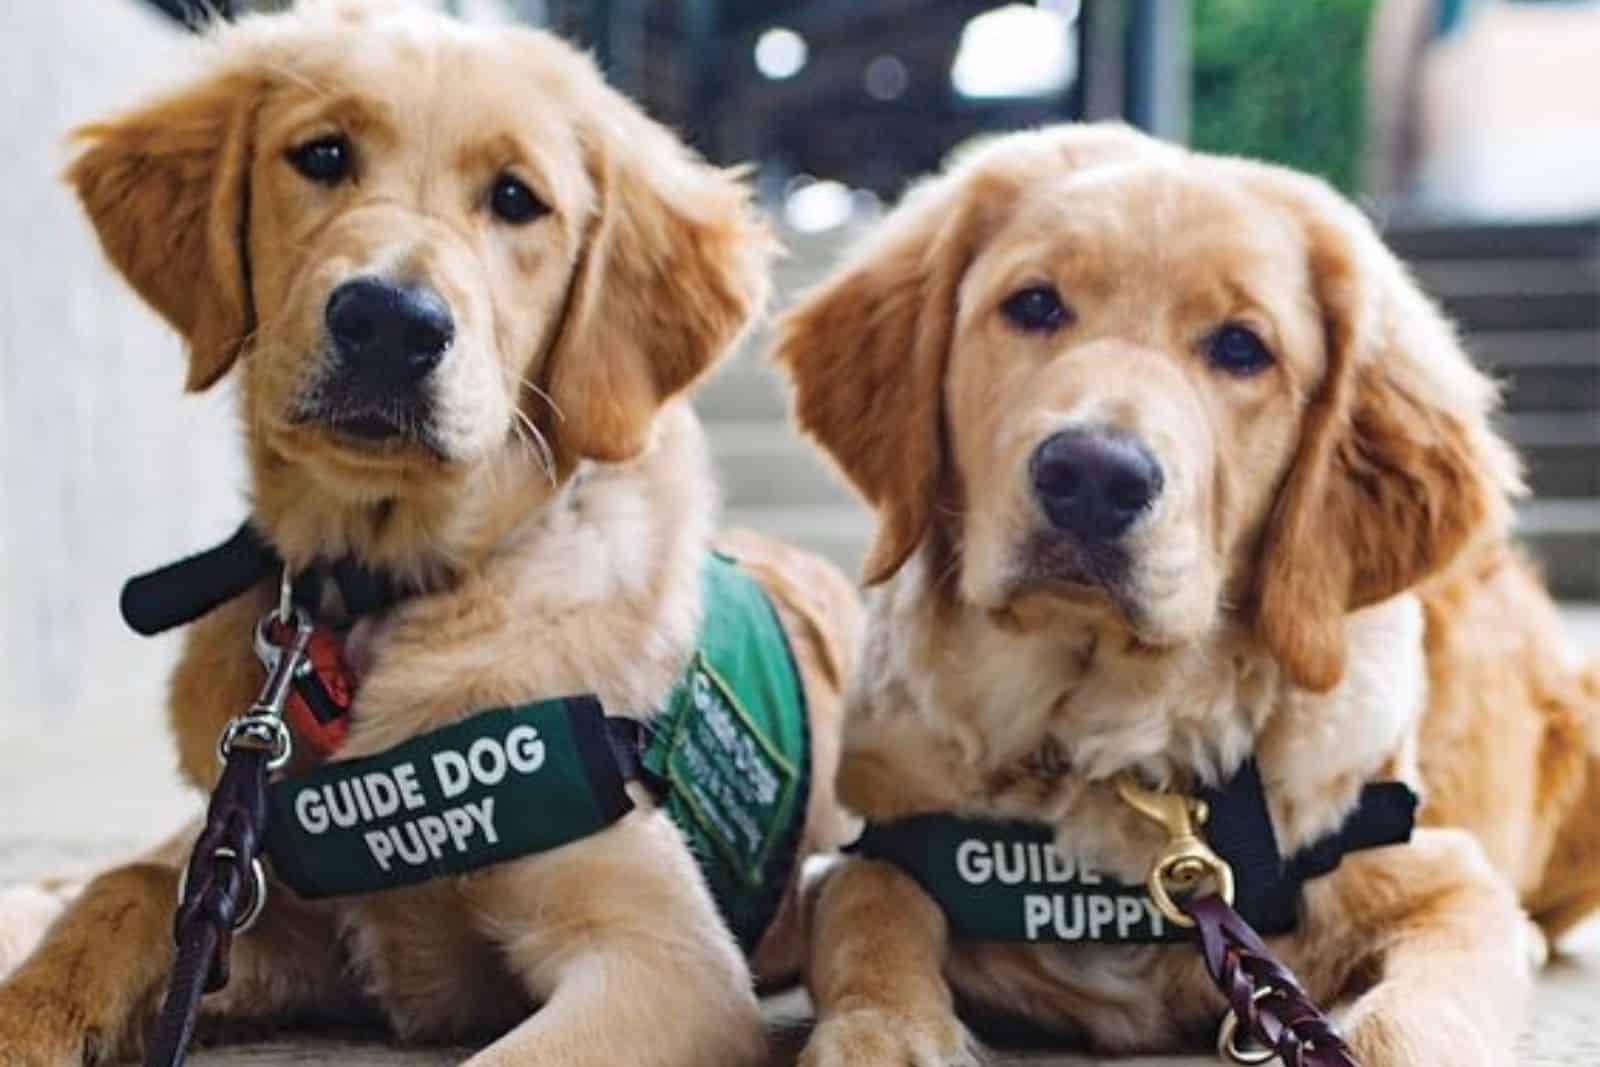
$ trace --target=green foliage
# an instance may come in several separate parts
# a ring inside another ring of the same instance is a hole
[[[1196,149],[1266,159],[1319,174],[1349,193],[1358,185],[1364,121],[1364,51],[1374,0],[1192,0],[1193,83],[1191,137]]]

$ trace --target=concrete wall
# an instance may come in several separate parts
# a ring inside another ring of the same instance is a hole
[[[122,0],[57,0],[6,5],[7,58],[0,70],[0,339],[0,741],[70,721],[98,717],[115,733],[129,714],[158,702],[172,644],[139,640],[122,627],[115,606],[122,577],[229,527],[240,511],[239,466],[226,428],[230,403],[226,394],[180,400],[183,372],[180,344],[106,266],[73,198],[57,177],[70,155],[63,136],[76,123],[112,110],[184,71],[182,35],[141,6]]]

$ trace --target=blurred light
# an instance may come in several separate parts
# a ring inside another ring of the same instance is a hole
[[[815,176],[808,173],[799,173],[791,176],[784,182],[783,193],[785,200],[799,190],[813,183],[817,180]]]
[[[851,194],[852,204],[852,222],[865,223],[876,221],[884,214],[883,200],[872,189],[855,189]]]
[[[1041,9],[1061,15],[1069,23],[1077,20],[1081,11],[1081,0],[1036,0],[1037,6]]]
[[[1072,46],[1073,23],[1060,11],[1019,4],[1010,4],[972,18],[964,28],[950,78],[960,95],[976,98],[1041,96],[1057,92],[1069,85],[1075,72],[1075,50]]]
[[[805,67],[808,57],[808,47],[804,37],[792,30],[781,27],[774,27],[762,33],[757,40],[754,49],[754,62],[761,74],[772,80],[780,80],[792,77]]]
[[[875,57],[867,66],[864,73],[864,84],[867,93],[875,99],[882,101],[890,101],[898,98],[904,94],[909,84],[909,72],[904,62],[894,55],[885,54]]]
[[[842,226],[850,220],[854,206],[854,200],[848,187],[836,181],[822,180],[802,185],[788,195],[784,206],[785,218],[790,226],[802,233],[818,233]]]

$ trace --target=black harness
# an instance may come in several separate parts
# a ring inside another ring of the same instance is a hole
[[[851,851],[903,868],[941,905],[956,937],[982,941],[1145,943],[1188,940],[1189,930],[1163,921],[1143,885],[1128,885],[1077,865],[1054,849],[1055,829],[1042,823],[967,818],[932,812],[868,826]],[[1333,871],[1350,852],[1406,842],[1413,832],[1418,797],[1406,784],[1394,780],[1365,785],[1357,805],[1338,830],[1285,858],[1280,851],[1257,764],[1251,759],[1226,784],[1199,793],[1210,812],[1204,826],[1205,841],[1233,869],[1236,910],[1262,935],[1284,934],[1298,925],[1301,890],[1308,881]]]

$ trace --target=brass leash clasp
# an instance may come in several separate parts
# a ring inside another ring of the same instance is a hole
[[[1177,898],[1192,894],[1209,881],[1216,895],[1231,906],[1234,898],[1234,879],[1231,867],[1207,845],[1198,832],[1210,813],[1205,802],[1191,797],[1149,789],[1139,783],[1132,773],[1123,773],[1113,781],[1119,796],[1139,813],[1162,826],[1168,836],[1168,842],[1158,855],[1147,878],[1147,889],[1157,908],[1167,920],[1181,927],[1193,927],[1196,922],[1178,906]]]

